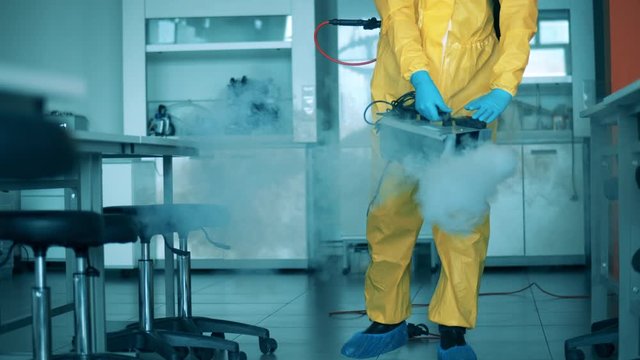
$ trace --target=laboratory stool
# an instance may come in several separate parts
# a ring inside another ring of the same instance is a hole
[[[594,351],[599,357],[606,358],[610,357],[615,351],[615,347],[618,343],[618,338],[619,334],[618,329],[619,322],[618,318],[613,318],[593,323],[591,326],[591,333],[566,340],[564,344],[565,354],[565,359],[570,360],[585,360],[585,353],[577,347],[592,346]]]
[[[613,318],[597,322],[592,324],[591,329],[591,333],[566,340],[564,344],[566,360],[581,360],[585,359],[585,353],[577,347],[592,346],[595,353],[602,358],[607,358],[614,354],[618,343],[619,333],[619,318]],[[640,249],[633,254],[631,268],[640,274]]]
[[[132,359],[122,355],[92,353],[92,340],[89,304],[90,300],[88,280],[90,266],[88,262],[88,251],[90,247],[101,246],[107,243],[126,242],[135,241],[136,237],[131,220],[123,216],[109,216],[104,218],[97,213],[81,211],[2,211],[0,215],[0,238],[9,239],[32,248],[35,259],[35,285],[32,290],[32,328],[34,358],[38,360],[61,359],[100,359],[109,360]],[[60,246],[73,249],[76,256],[76,270],[73,276],[74,314],[75,330],[75,353],[52,356],[51,340],[50,291],[46,284],[45,260],[47,249],[52,246]]]
[[[88,359],[120,359],[124,357],[113,354],[92,354],[87,286],[86,282],[87,254],[88,247],[103,245],[104,220],[99,214],[79,211],[2,211],[0,215],[0,238],[6,239],[32,247],[35,257],[35,284],[32,290],[32,330],[34,359],[47,360],[52,359],[51,342],[50,292],[46,284],[45,258],[47,249],[51,246],[58,245],[74,248],[77,252],[76,261],[77,270],[74,276],[74,291],[75,329],[77,342],[76,353],[56,356],[55,358]],[[77,167],[77,154],[72,140],[67,132],[57,125],[36,117],[19,116],[6,113],[0,113],[3,129],[0,133],[0,178],[14,180],[38,180],[71,173]],[[122,217],[111,218],[108,223],[123,231],[127,228],[122,226]],[[121,238],[120,233],[108,233],[115,239]]]
[[[150,221],[168,226],[167,228],[154,230],[154,234],[163,234],[167,246],[177,257],[178,278],[177,295],[178,316],[154,319],[153,324],[159,329],[175,331],[182,331],[199,334],[211,333],[213,337],[224,339],[224,333],[247,335],[258,337],[259,348],[263,354],[273,353],[278,345],[276,340],[270,337],[269,330],[265,328],[243,323],[197,316],[192,315],[190,261],[190,253],[188,249],[188,236],[190,232],[209,227],[220,227],[226,223],[226,211],[217,205],[203,204],[161,204],[159,205],[104,208],[107,213],[123,213],[136,214],[143,224]],[[178,233],[179,245],[178,250],[173,247],[173,232]],[[144,279],[143,275],[141,271],[141,279]]]
[[[107,349],[114,352],[135,351],[154,352],[169,360],[181,359],[190,354],[201,359],[210,359],[213,355],[212,350],[227,351],[229,360],[246,360],[246,354],[240,350],[237,342],[232,341],[221,338],[202,335],[202,331],[193,331],[195,327],[173,326],[160,326],[167,323],[164,319],[154,319],[153,281],[153,261],[151,257],[151,238],[156,235],[161,235],[166,238],[171,237],[176,228],[172,219],[181,217],[170,217],[168,209],[173,209],[172,205],[146,205],[138,206],[107,207],[103,211],[108,214],[121,214],[130,216],[134,219],[141,244],[141,256],[139,262],[139,321],[126,327],[125,329],[107,334]]]

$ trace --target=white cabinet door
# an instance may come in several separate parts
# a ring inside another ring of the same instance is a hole
[[[226,243],[231,246],[231,250],[222,250],[213,246],[201,232],[192,232],[189,245],[192,252],[192,258],[198,260],[232,259],[237,260],[276,260],[280,261],[289,260],[303,261],[307,259],[307,190],[306,148],[261,148],[257,149],[216,150],[211,158],[185,159],[176,159],[174,167],[174,202],[179,203],[214,203],[224,207],[229,215],[227,225],[222,228],[209,230],[210,239]]]
[[[360,148],[342,148],[340,151],[340,171],[339,176],[340,210],[339,236],[365,237],[366,231],[366,215],[371,197],[372,190],[371,149],[367,147]]]
[[[523,146],[525,205],[524,209],[525,217],[525,255],[532,256],[583,255],[585,246],[584,229],[583,155],[582,144],[574,144],[574,153],[570,144],[550,144],[546,145],[527,145]]]
[[[518,145],[500,145],[517,151],[518,167],[515,175],[507,180],[498,187],[498,194],[490,201],[491,214],[491,226],[488,252],[488,256],[524,256],[524,235],[523,190],[522,157],[522,146]]]

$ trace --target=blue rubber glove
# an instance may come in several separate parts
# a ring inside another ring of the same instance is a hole
[[[451,109],[446,105],[439,91],[427,71],[422,70],[413,73],[410,80],[415,89],[415,107],[418,112],[419,113],[430,121],[436,121],[440,120],[440,113],[450,113]]]
[[[465,107],[466,110],[475,111],[472,116],[473,119],[479,120],[490,123],[502,114],[512,99],[512,95],[506,91],[501,89],[493,89],[488,93],[468,103]]]

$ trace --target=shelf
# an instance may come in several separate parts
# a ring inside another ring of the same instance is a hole
[[[572,84],[572,76],[568,75],[569,76],[560,76],[538,77],[524,77],[521,83],[523,85],[530,85],[553,84]]]
[[[497,133],[497,144],[519,144],[523,145],[534,144],[541,144],[572,143],[580,143],[583,141],[578,138],[572,138],[571,130],[517,130],[519,131],[511,130],[499,130]]]
[[[146,53],[152,53],[175,52],[187,52],[210,51],[251,50],[280,49],[291,49],[292,45],[291,41],[260,41],[256,42],[236,42],[214,43],[175,44],[155,44],[146,46]]]

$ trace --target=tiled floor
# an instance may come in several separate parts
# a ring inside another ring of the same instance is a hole
[[[263,356],[258,348],[256,339],[246,336],[235,337],[250,359],[273,360],[323,360],[344,359],[339,352],[341,346],[351,334],[366,327],[369,321],[365,318],[352,315],[329,317],[328,312],[336,310],[363,309],[363,272],[344,276],[337,270],[318,274],[275,272],[194,272],[193,277],[193,312],[198,315],[224,318],[267,326],[280,345],[274,355]],[[534,360],[563,359],[563,340],[589,331],[589,300],[569,300],[555,299],[535,289],[530,289],[516,295],[480,297],[478,327],[468,332],[467,340],[475,349],[480,359],[530,359]],[[569,295],[588,293],[587,277],[583,268],[538,268],[534,269],[488,269],[483,279],[482,292],[510,291],[522,288],[535,281],[549,291]],[[137,286],[135,277],[122,277],[116,272],[107,278],[107,314],[111,329],[120,326],[120,321],[134,320],[137,315]],[[4,321],[29,312],[29,297],[31,278],[27,273],[10,281],[0,281],[0,314]],[[379,357],[381,359],[436,359],[436,342],[414,339],[405,347]],[[0,337],[0,359],[12,358],[9,354],[30,351],[30,328],[26,328]],[[53,322],[53,344],[57,352],[68,350],[72,327],[72,314],[57,317]],[[427,303],[438,279],[421,271],[419,276],[414,276],[412,288],[414,303]],[[64,276],[61,272],[54,272],[49,275],[54,305],[65,302]],[[164,315],[163,279],[159,273],[156,289],[157,315]],[[426,322],[426,307],[416,307],[410,322]],[[437,330],[437,326],[428,323],[430,330]]]

